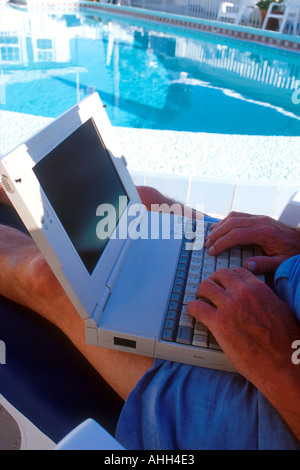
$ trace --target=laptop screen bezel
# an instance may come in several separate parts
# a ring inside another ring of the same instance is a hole
[[[15,195],[16,208],[32,236],[67,293],[83,318],[90,318],[105,292],[107,280],[126,243],[131,242],[126,238],[110,240],[107,244],[92,274],[88,272],[45,193],[33,170],[36,164],[48,156],[50,152],[88,120],[92,119],[99,134],[107,150],[119,178],[128,197],[128,210],[135,204],[140,205],[142,210],[141,200],[125,165],[115,132],[111,125],[98,94],[94,93],[54,121],[35,136],[19,147],[5,158],[7,170],[12,172],[11,176],[16,182],[17,195]],[[126,224],[126,213],[123,213],[118,224]]]

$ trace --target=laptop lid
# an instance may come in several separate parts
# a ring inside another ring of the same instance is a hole
[[[107,281],[113,268],[129,240],[126,236],[116,236],[116,230],[126,234],[128,229],[128,222],[127,214],[131,206],[138,204],[143,208],[139,196],[126,168],[117,140],[98,94],[94,93],[65,113],[33,137],[0,160],[1,181],[8,195],[30,233],[82,318],[91,318],[96,307],[101,306],[101,299],[106,297]],[[113,216],[103,222],[106,215],[105,207],[114,208]],[[100,223],[107,233],[110,237],[99,236],[99,227]]]

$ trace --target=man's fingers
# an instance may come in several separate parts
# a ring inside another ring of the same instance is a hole
[[[224,289],[219,285],[211,279],[207,279],[200,284],[197,291],[198,300],[191,302],[187,305],[187,311],[198,320],[204,323],[208,326],[213,321],[216,314],[216,308],[222,301],[222,297],[224,293]]]
[[[285,256],[272,256],[274,257],[268,256],[258,256],[256,257],[252,257],[247,260],[244,266],[249,271],[254,274],[263,274],[273,272],[275,272],[279,265],[289,257]]]
[[[203,323],[211,329],[211,325],[215,322],[216,312],[216,308],[210,304],[207,300],[203,298],[199,298],[199,299],[192,301],[187,304],[187,312],[191,315],[197,320]]]
[[[209,250],[209,254],[213,255],[218,254],[231,247],[238,244],[240,245],[253,244],[256,237],[259,236],[257,229],[255,226],[259,218],[259,217],[244,216],[242,214],[238,215],[235,215],[215,225],[205,242],[205,247]]]
[[[256,231],[252,226],[247,228],[236,228],[232,229],[227,233],[223,236],[213,239],[210,237],[206,240],[205,247],[208,248],[208,253],[211,255],[217,255],[226,250],[236,245],[249,245],[253,244],[256,236]]]
[[[249,214],[245,213],[237,212],[232,211],[234,212],[230,212],[225,218],[218,222],[213,224],[212,226],[212,230],[214,230],[222,225],[230,219],[232,218],[236,218],[240,217],[245,218],[252,218],[253,216]]]
[[[202,297],[206,299],[212,303],[213,305],[218,306],[221,301],[222,301],[222,297],[224,293],[224,289],[216,282],[213,279],[213,274],[212,276],[201,283],[198,288],[197,293],[197,297],[202,298]]]

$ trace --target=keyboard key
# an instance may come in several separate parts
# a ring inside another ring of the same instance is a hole
[[[194,328],[195,319],[191,315],[182,313],[179,320],[179,326],[182,327]]]
[[[181,298],[181,297],[182,296],[177,293],[172,293],[171,300],[172,301],[176,302],[180,302]]]
[[[198,321],[195,322],[194,330],[194,334],[196,335],[200,335],[208,337],[208,328],[202,323]]]
[[[177,312],[179,312],[180,308],[180,304],[177,302],[171,301],[169,305],[169,310],[173,310]]]
[[[173,288],[173,295],[174,293],[182,295],[181,294],[183,293],[184,289],[184,285],[180,286],[181,285],[174,285]],[[175,298],[174,300],[176,300]]]
[[[193,284],[188,284],[186,285],[185,294],[191,294],[193,295],[197,293],[198,287],[197,285]]]
[[[190,256],[188,252],[187,251],[182,253],[181,254],[179,260],[179,264],[182,263],[185,265],[186,264],[189,262]]]
[[[180,263],[178,266],[178,270],[181,271],[185,272],[187,268],[187,264]]]
[[[230,257],[232,258],[234,257],[238,259],[241,259],[241,247],[239,246],[235,246],[230,249]]]
[[[183,287],[185,284],[184,279],[179,277],[179,278],[176,276],[174,284],[177,286],[179,286]]]
[[[175,332],[173,330],[169,329],[164,329],[163,333],[162,338],[164,341],[169,341],[174,342],[176,337]]]
[[[185,294],[183,300],[183,304],[186,304],[196,299],[196,294]]]
[[[173,330],[176,328],[176,323],[174,318],[174,320],[172,319],[167,319],[165,323],[165,328]]]
[[[251,247],[248,247],[246,246],[242,248],[242,265],[244,265],[244,264],[248,258],[252,257],[253,255],[253,251]]]
[[[168,310],[166,318],[168,319],[166,320],[176,320],[178,316],[178,311],[174,310]]]
[[[202,272],[206,274],[210,274],[214,273],[215,269],[215,266],[213,265],[208,264],[208,266],[205,261],[203,267],[203,271]]]
[[[203,273],[202,276],[201,280],[203,281],[204,280],[208,278],[211,274],[212,273]]]
[[[221,348],[212,334],[210,334],[209,348],[212,349],[222,351],[222,349]]]
[[[200,282],[200,276],[188,276],[187,281],[188,284],[193,284],[197,286],[199,286]]]
[[[230,269],[234,269],[240,267],[241,267],[241,259],[237,260],[233,259],[230,259],[229,266]]]
[[[177,278],[180,279],[178,278],[185,279],[186,277],[186,272],[182,270],[178,270],[176,274],[176,278]]]
[[[224,251],[218,255],[217,258],[217,259],[221,260],[222,259],[228,262],[229,253],[228,251]]]
[[[202,264],[202,260],[198,259],[191,258],[190,265],[191,268],[201,268]]]
[[[185,327],[179,327],[177,334],[176,342],[180,343],[181,344],[191,345],[193,336],[193,328]]]
[[[203,249],[204,241],[203,239],[196,238],[192,245],[192,251],[199,251]]]
[[[228,260],[221,259],[217,259],[216,265],[216,269],[224,268],[228,268]]]
[[[189,277],[190,275],[193,276],[199,276],[200,278],[201,273],[201,269],[197,268],[190,268],[188,272]]]
[[[187,306],[185,305],[182,306],[181,314],[187,314]]]
[[[193,336],[193,340],[192,342],[193,346],[208,348],[208,337],[204,335],[199,335],[197,334]]]
[[[207,265],[210,265],[215,266],[216,258],[215,256],[210,256],[207,252],[206,250],[204,257],[203,263]]]
[[[196,250],[195,252],[195,249],[192,253],[191,258],[193,260],[197,260],[195,259],[202,260],[203,256],[203,252],[201,251]]]

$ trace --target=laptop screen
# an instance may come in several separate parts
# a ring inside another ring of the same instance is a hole
[[[93,119],[89,119],[61,143],[36,165],[33,170],[38,179],[43,190],[61,222],[72,243],[90,275],[92,274],[108,241],[108,237],[104,238],[97,235],[96,228],[100,218],[95,214],[100,204],[111,204],[115,209],[115,226],[126,207],[120,207],[120,200],[129,200],[121,181],[108,152],[94,124]],[[111,225],[109,235],[111,234]]]

